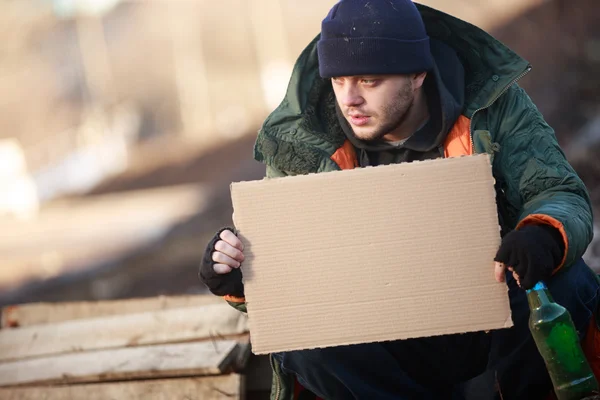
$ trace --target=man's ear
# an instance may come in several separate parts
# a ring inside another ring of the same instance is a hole
[[[412,78],[413,80],[413,89],[417,89],[421,87],[422,87],[424,81],[427,75],[427,72],[425,71],[422,72],[414,74]]]

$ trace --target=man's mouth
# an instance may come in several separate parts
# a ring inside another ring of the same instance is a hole
[[[356,126],[362,126],[368,123],[370,117],[366,115],[362,114],[351,114],[350,116],[349,114],[349,119],[352,124]]]

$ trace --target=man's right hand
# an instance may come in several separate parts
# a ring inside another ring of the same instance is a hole
[[[200,268],[199,275],[200,279],[209,289],[214,294],[220,296],[230,295],[237,297],[243,297],[244,293],[242,279],[241,264],[244,260],[243,249],[243,244],[230,228],[224,228],[215,235],[206,248],[205,253]]]

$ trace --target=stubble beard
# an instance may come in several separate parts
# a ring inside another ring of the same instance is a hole
[[[395,130],[404,123],[414,102],[413,86],[411,80],[409,83],[403,87],[396,98],[396,101],[389,103],[378,116],[382,122],[379,126],[375,126],[371,132],[365,132],[358,135],[357,134],[354,127],[352,127],[352,132],[354,137],[365,142],[375,142],[380,140],[385,136]]]

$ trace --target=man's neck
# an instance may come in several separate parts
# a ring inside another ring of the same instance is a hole
[[[412,135],[425,124],[429,117],[429,110],[426,95],[422,86],[415,94],[413,105],[407,112],[408,113],[402,124],[393,131],[383,137],[383,140],[390,142],[395,142],[402,141],[409,138]]]

